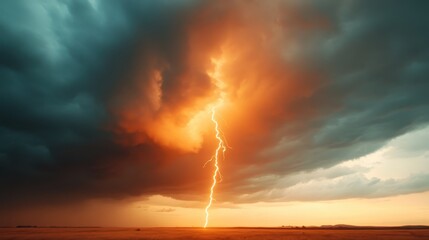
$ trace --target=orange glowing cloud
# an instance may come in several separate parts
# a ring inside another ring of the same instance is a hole
[[[277,123],[293,118],[294,113],[289,104],[298,98],[303,98],[311,94],[318,80],[316,75],[288,64],[283,53],[290,37],[279,29],[283,27],[276,14],[270,14],[272,5],[257,5],[247,6],[238,3],[222,5],[210,3],[192,17],[187,29],[186,50],[181,59],[183,66],[179,69],[155,53],[150,56],[144,55],[141,65],[136,63],[136,70],[131,78],[133,83],[137,89],[127,89],[118,95],[118,99],[128,99],[115,108],[119,118],[117,131],[127,134],[127,143],[136,144],[145,142],[148,138],[160,144],[185,151],[196,152],[200,149],[205,138],[212,135],[207,133],[210,123],[210,106],[214,104],[220,96],[219,88],[213,80],[212,74],[216,65],[212,60],[222,58],[223,89],[226,101],[220,109],[223,123],[227,121],[233,131],[228,133],[235,139],[247,135],[263,134]],[[124,96],[131,92],[136,92],[133,97]],[[261,18],[259,14],[266,14],[266,18]]]
[[[190,192],[198,192],[205,196],[212,169],[199,170],[212,155],[217,145],[216,136],[211,119],[213,105],[216,106],[216,119],[228,145],[233,148],[227,154],[227,159],[220,162],[223,175],[229,179],[219,186],[218,200],[232,196],[237,183],[258,175],[266,164],[276,160],[270,157],[262,157],[262,152],[278,143],[284,134],[295,134],[286,127],[310,118],[316,113],[309,108],[297,108],[298,103],[306,100],[323,82],[322,73],[317,69],[308,68],[287,59],[297,50],[293,48],[296,38],[288,32],[287,19],[283,19],[285,13],[294,11],[284,7],[282,3],[262,4],[255,3],[248,5],[243,2],[234,2],[230,4],[219,4],[212,2],[200,5],[199,11],[195,11],[186,18],[186,26],[183,30],[183,36],[176,47],[181,50],[172,56],[154,43],[152,49],[136,53],[134,69],[119,88],[112,101],[112,110],[117,117],[114,130],[120,143],[129,146],[149,143],[161,146],[166,151],[170,152],[171,159],[162,159],[177,167],[183,164],[183,159],[189,159],[188,171],[200,173],[179,179]],[[290,28],[295,28],[300,24],[307,28],[314,26],[306,21],[294,19]],[[161,168],[157,170],[157,177],[170,179],[175,178]],[[179,196],[175,193],[168,193],[179,198],[189,198],[185,193]],[[261,167],[254,168],[255,163]]]

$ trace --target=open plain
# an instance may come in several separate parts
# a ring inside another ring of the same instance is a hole
[[[310,229],[266,228],[210,228],[206,229],[198,228],[0,228],[0,239],[5,240],[38,240],[42,239],[46,240],[63,239],[69,240],[73,239],[86,240],[138,240],[159,240],[163,239],[178,240],[208,240],[212,239],[235,240],[278,240],[347,240],[367,239],[388,240],[398,240],[429,239],[429,229],[410,229],[388,228],[360,229],[322,229],[318,228]]]

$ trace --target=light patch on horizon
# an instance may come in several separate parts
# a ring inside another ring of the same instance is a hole
[[[360,158],[343,162],[329,168],[320,168],[313,171],[299,173],[287,175],[283,177],[273,176],[258,177],[252,180],[256,183],[274,183],[273,188],[250,194],[244,194],[237,198],[242,202],[266,201],[270,202],[283,201],[306,201],[329,200],[353,198],[374,198],[421,192],[429,190],[429,148],[425,145],[425,141],[429,136],[429,125],[425,127],[409,132],[390,141],[378,150]]]
[[[326,201],[302,202],[288,202],[242,204],[236,209],[216,209],[213,211],[215,216],[212,220],[214,226],[279,226],[286,225],[299,226],[303,225],[308,226],[317,226],[331,224],[371,225],[384,226],[391,226],[419,224],[429,221],[429,209],[428,204],[429,192],[420,193],[391,197],[372,199],[350,199]]]
[[[355,160],[345,162],[337,166],[341,166],[355,168],[368,168],[368,171],[364,172],[364,175],[369,178],[377,178],[382,180],[393,179],[402,179],[419,174],[429,174],[429,167],[429,147],[426,140],[429,139],[429,126],[426,127],[407,133],[390,141],[383,147],[375,152]]]

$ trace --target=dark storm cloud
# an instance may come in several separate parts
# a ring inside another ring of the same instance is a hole
[[[60,193],[56,195],[79,194],[85,195],[87,190],[97,192],[93,189],[96,181],[104,177],[118,157],[125,159],[130,154],[130,150],[117,145],[112,141],[112,134],[105,130],[109,117],[106,107],[107,98],[118,84],[118,79],[125,78],[125,73],[134,56],[137,41],[152,41],[167,48],[175,45],[167,43],[172,37],[176,22],[171,19],[190,4],[186,2],[173,3],[141,1],[123,3],[111,1],[93,3],[86,1],[2,1],[1,6],[0,27],[2,34],[0,45],[0,143],[1,200],[23,197],[33,194],[37,198],[48,193]],[[157,159],[156,147],[141,146],[140,150],[150,157]],[[174,55],[174,49],[168,53]]]
[[[117,118],[110,110],[112,95],[124,86],[130,99],[140,94],[128,74],[139,67],[147,75],[149,67],[168,65],[163,84],[163,99],[172,103],[185,101],[191,96],[182,93],[187,87],[178,76],[189,70],[185,62],[188,48],[187,36],[189,16],[205,7],[205,2],[175,1],[1,1],[0,6],[0,187],[0,199],[5,202],[22,201],[70,200],[97,197],[124,197],[143,194],[166,194],[185,198],[200,190],[204,176],[203,171],[195,171],[195,156],[180,153],[150,141],[138,145],[128,146],[118,143],[109,125]],[[269,188],[275,179],[259,185],[245,179],[274,173],[280,175],[335,165],[339,162],[364,155],[382,146],[387,140],[427,123],[429,119],[429,81],[429,53],[426,45],[429,41],[428,3],[421,1],[311,1],[286,3],[298,5],[300,19],[323,18],[328,26],[314,27],[303,29],[285,25],[292,35],[296,35],[297,45],[284,55],[285,61],[294,61],[305,70],[307,65],[323,71],[326,81],[309,96],[293,103],[297,112],[312,112],[312,118],[295,119],[272,130],[275,144],[259,151],[255,161],[237,163],[247,166],[244,172],[237,171],[237,177],[231,176],[224,186],[237,194]],[[207,88],[202,77],[192,93],[202,94]],[[226,4],[217,11],[235,10],[235,4]],[[285,16],[285,22],[293,24],[294,16]],[[147,56],[156,55],[155,61]]]
[[[315,54],[318,64],[326,70],[330,81],[300,106],[325,110],[316,121],[315,128],[311,129],[311,134],[298,136],[299,140],[284,138],[284,148],[277,146],[282,153],[290,150],[288,146],[307,150],[297,152],[284,167],[293,166],[292,170],[329,166],[345,159],[352,159],[373,151],[390,139],[427,123],[429,119],[429,98],[426,92],[429,88],[429,52],[426,44],[429,39],[426,10],[429,6],[427,3],[415,1],[405,3],[400,1],[344,1],[336,14],[335,30],[322,36],[314,47],[312,42],[310,48],[317,50],[308,54]],[[313,128],[310,121],[309,128]]]

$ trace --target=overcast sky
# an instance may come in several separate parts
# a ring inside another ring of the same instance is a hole
[[[230,147],[220,164],[223,181],[216,188],[216,208],[232,208],[245,204],[302,202],[308,204],[326,201],[374,200],[408,194],[426,194],[429,189],[429,80],[429,1],[352,1],[123,1],[41,1],[2,0],[0,7],[0,211],[7,213],[7,219],[0,219],[0,225],[16,224],[24,219],[44,224],[51,220],[29,220],[20,211],[41,211],[47,206],[67,209],[94,201],[118,201],[115,206],[123,206],[123,202],[147,201],[155,207],[151,214],[174,214],[177,206],[197,212],[207,201],[213,167],[202,165],[211,158],[217,145],[209,109],[222,96],[226,101],[217,109],[216,116]],[[218,66],[223,86],[216,85],[212,78]],[[166,198],[171,205],[150,202]],[[64,213],[60,218],[66,222],[70,213]],[[429,224],[428,218],[416,222]]]

